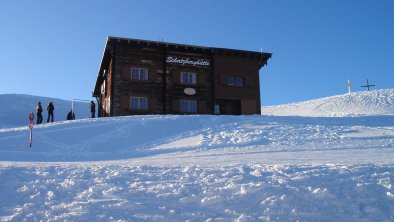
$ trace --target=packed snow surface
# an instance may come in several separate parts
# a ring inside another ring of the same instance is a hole
[[[29,127],[3,128],[0,132],[0,221],[394,221],[394,116],[386,113],[378,115],[355,115],[344,117],[260,116],[212,116],[208,115],[196,116],[161,115],[118,117],[64,121],[35,126],[33,130],[33,147],[29,148]]]
[[[321,117],[333,117],[352,116],[375,115],[394,115],[394,89],[385,89],[381,90],[368,91],[360,92],[356,92],[319,99],[296,103],[273,106],[262,107],[262,115],[289,116],[298,116]]]

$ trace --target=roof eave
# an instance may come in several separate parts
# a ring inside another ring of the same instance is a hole
[[[110,39],[112,37],[108,36],[107,39],[102,55],[102,58],[99,67],[97,75],[97,77],[93,92],[92,91],[92,96],[95,97],[99,97],[100,95],[100,86],[98,84],[103,68],[103,64],[104,58],[106,55],[107,50],[109,45]]]
[[[259,69],[260,69],[268,64],[268,59],[269,59],[272,57],[272,53],[261,53],[260,58],[259,65]]]

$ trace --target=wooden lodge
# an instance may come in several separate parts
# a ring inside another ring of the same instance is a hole
[[[259,71],[267,62],[272,54],[259,52],[178,44],[164,42],[112,37],[108,36],[93,93],[98,102],[98,110],[99,116],[112,116],[158,114],[226,114],[230,115],[251,114],[260,114],[260,96]]]

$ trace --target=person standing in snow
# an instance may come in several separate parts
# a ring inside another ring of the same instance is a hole
[[[48,124],[51,118],[51,122],[53,122],[54,118],[53,112],[55,108],[54,107],[53,102],[49,102],[48,106],[47,107],[48,115],[47,122]]]
[[[37,121],[37,125],[42,123],[42,114],[43,110],[42,107],[41,102],[38,102],[37,106],[36,107]]]
[[[95,118],[95,110],[96,112],[95,108],[95,104],[93,100],[92,100],[90,104],[91,118]]]
[[[75,116],[74,112],[70,111],[67,115],[67,118],[65,119],[70,120],[75,120]]]

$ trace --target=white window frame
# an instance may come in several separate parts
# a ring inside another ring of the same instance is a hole
[[[197,73],[189,72],[181,72],[180,76],[181,82],[182,84],[195,85],[197,84]]]
[[[131,67],[130,72],[130,76],[131,80],[144,80],[142,81],[148,80],[149,75],[148,70],[147,68]]]
[[[106,87],[105,89],[106,81],[104,80],[101,86],[101,94],[104,95],[105,93],[105,91]]]
[[[148,110],[149,102],[147,97],[135,96],[130,96],[129,100],[130,102],[130,109],[135,110]],[[133,107],[133,100],[137,100],[137,106],[135,107]],[[145,107],[143,107],[143,104],[145,103]],[[143,102],[141,101],[145,100],[145,102]]]
[[[198,109],[198,105],[196,100],[180,100],[180,109],[182,113],[197,113]],[[193,109],[194,107],[194,111]]]
[[[110,109],[111,107],[110,106],[111,100],[110,96],[106,98],[105,101],[105,109],[106,113],[110,114],[108,113],[110,113]]]

